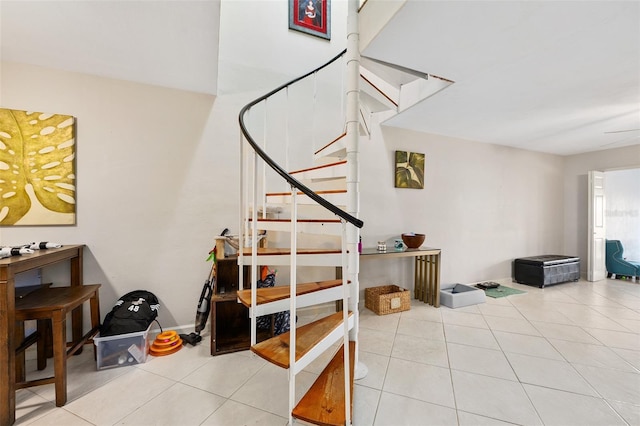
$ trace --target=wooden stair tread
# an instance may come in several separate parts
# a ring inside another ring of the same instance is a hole
[[[346,132],[345,132],[318,150],[313,154],[317,154],[319,153],[347,135]]]
[[[308,168],[298,170],[289,172],[290,175],[297,174],[327,168],[331,167],[335,167],[340,165],[347,164],[347,160],[341,160],[343,161],[339,161]]]
[[[345,421],[344,371],[344,353],[342,345],[331,361],[318,377],[312,386],[295,407],[292,412],[293,417],[308,422],[319,425],[343,425],[352,423]],[[351,406],[350,414],[353,419],[353,395],[355,348],[355,342],[349,341],[350,388]]]
[[[298,360],[324,338],[330,334],[333,330],[342,325],[343,317],[343,312],[338,312],[303,326],[296,328],[296,360]],[[290,332],[287,332],[252,346],[251,351],[268,361],[283,368],[289,368],[289,342]],[[350,311],[349,316],[354,315]]]
[[[257,256],[276,255],[291,255],[291,248],[258,248]],[[341,249],[298,249],[297,253],[298,255],[313,254],[337,254],[341,253]],[[243,254],[246,256],[250,256],[252,253],[251,247],[245,247],[243,250]]]
[[[258,306],[259,305],[289,298],[290,294],[290,290],[289,286],[284,285],[282,286],[278,286],[266,288],[258,288],[256,297]],[[297,284],[296,289],[297,296],[335,287],[342,284],[342,280],[333,280],[303,283]],[[237,297],[240,302],[247,307],[251,307],[251,290],[248,289],[237,291]]]

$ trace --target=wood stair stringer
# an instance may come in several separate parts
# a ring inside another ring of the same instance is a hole
[[[346,157],[346,132],[341,135],[318,150],[314,154],[314,160],[318,161],[322,158],[333,158],[342,159]]]
[[[322,353],[344,337],[343,312],[341,311],[296,328],[296,362],[292,374],[298,374]],[[289,341],[290,331],[256,344],[251,347],[252,352],[273,364],[283,368],[290,368],[289,357]],[[349,331],[354,327],[354,317],[353,312],[349,312],[348,321]]]
[[[342,344],[331,361],[324,369],[311,387],[298,403],[292,412],[293,417],[316,425],[344,425],[353,423],[345,420],[344,369],[344,350]],[[355,351],[355,342],[350,340],[349,345],[350,389],[350,412],[353,419],[353,395]]]
[[[343,160],[309,168],[292,171],[289,173],[300,181],[309,181],[331,179],[346,178],[347,174],[347,160]]]

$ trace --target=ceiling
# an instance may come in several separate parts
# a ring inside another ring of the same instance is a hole
[[[220,2],[195,0],[165,1],[118,1],[93,0],[75,1],[50,1],[0,0],[0,54],[3,61],[17,62],[135,82],[216,95],[217,87]]]
[[[640,1],[431,1],[409,0],[363,52],[367,56],[449,79],[455,83],[409,110],[387,121],[388,125],[459,138],[565,155],[640,144]]]
[[[640,71],[640,1],[438,1],[408,0],[383,30],[363,51],[364,55],[456,81],[446,89],[386,122],[386,124],[430,133],[563,155],[607,149],[640,143]],[[148,1],[46,1],[0,0],[0,53],[3,60],[30,64],[211,94],[217,93],[220,2],[216,0]]]

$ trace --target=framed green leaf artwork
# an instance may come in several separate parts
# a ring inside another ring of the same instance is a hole
[[[405,188],[424,189],[424,178],[425,154],[405,151],[395,151],[395,188]]]
[[[72,225],[76,223],[76,174],[75,157],[76,153],[75,122],[74,116],[48,113],[0,108],[0,226],[13,225]]]

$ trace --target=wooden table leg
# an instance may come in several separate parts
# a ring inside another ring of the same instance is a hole
[[[425,261],[427,268],[427,281],[428,291],[427,289],[428,295],[428,303],[433,306],[435,302],[435,296],[434,291],[435,287],[434,282],[434,256],[432,255],[425,256]]]
[[[435,307],[439,307],[440,303],[440,254],[433,255],[429,255],[429,281],[431,297],[430,300],[430,304]]]
[[[99,295],[99,291],[96,291],[95,296],[90,299],[90,304],[91,324],[92,330],[96,327],[100,327],[101,322],[100,307]],[[93,354],[94,352],[94,360],[97,360],[97,347],[94,347]]]
[[[434,255],[428,255],[429,278],[429,285],[430,299],[429,301],[430,305],[435,306],[436,294],[436,288],[435,275],[436,263]]]
[[[70,286],[83,286],[83,247],[79,247],[77,256],[70,260]],[[83,336],[83,307],[81,305],[72,311],[72,341],[76,342],[81,340]],[[81,347],[74,355],[78,355],[83,352]]]
[[[420,261],[420,257],[415,257],[414,260],[414,298],[421,301],[423,300],[423,290],[421,278],[422,274],[422,262]]]
[[[53,313],[52,323],[54,354],[55,395],[56,405],[58,407],[64,406],[67,400],[67,382],[66,359],[67,351],[66,346],[67,342],[66,335],[66,316],[64,310],[58,310]]]
[[[429,304],[435,307],[439,307],[440,303],[440,254],[434,255],[416,256],[415,260],[414,275],[414,298]]]
[[[16,382],[21,382],[25,380],[26,376],[26,371],[25,364],[26,358],[25,353],[26,352],[22,351],[16,355],[15,362],[16,367],[15,378]],[[25,335],[25,331],[24,322],[20,321],[15,321],[15,336],[18,342]]]
[[[15,349],[16,345],[15,340],[15,287],[13,271],[9,268],[3,268],[0,272],[0,405],[0,425],[4,426],[13,424],[15,421]]]

